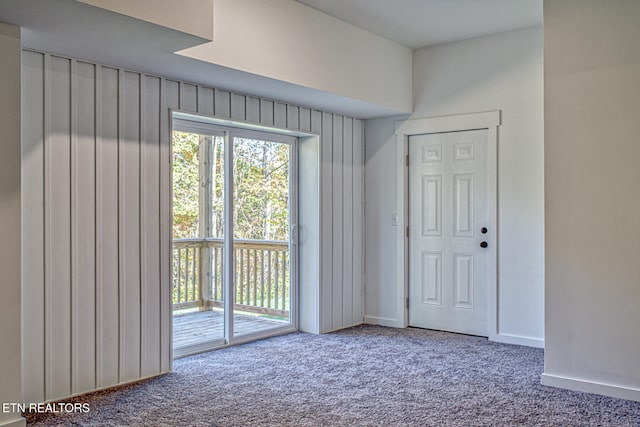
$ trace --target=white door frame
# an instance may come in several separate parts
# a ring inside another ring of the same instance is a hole
[[[488,318],[487,328],[489,340],[496,341],[498,333],[498,319],[497,302],[498,294],[497,271],[498,241],[497,204],[498,128],[501,124],[501,112],[498,110],[485,112],[407,120],[397,122],[395,136],[397,144],[397,170],[402,171],[397,190],[398,199],[397,204],[398,223],[397,238],[397,263],[398,267],[397,286],[397,302],[398,324],[393,326],[407,328],[408,324],[409,268],[409,249],[408,226],[409,212],[408,205],[409,201],[408,186],[409,176],[408,161],[409,137],[414,135],[483,129],[487,129],[487,152],[488,168],[487,172],[489,231],[486,238],[492,243],[492,249],[488,254],[487,294],[488,300],[487,314]]]

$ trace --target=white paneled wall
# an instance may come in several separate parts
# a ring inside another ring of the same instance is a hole
[[[170,235],[171,214],[169,108],[321,134],[321,250],[320,330],[324,332],[362,323],[363,215],[363,124],[360,120],[269,100],[170,80],[58,56],[25,50],[23,54],[23,201],[24,219],[23,244],[23,344],[25,401],[34,402],[56,399],[170,371]]]

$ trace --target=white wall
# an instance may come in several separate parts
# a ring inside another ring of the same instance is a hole
[[[23,234],[23,309],[26,314],[23,335],[24,391],[25,401],[36,402],[60,398],[167,372],[170,368],[170,235],[171,213],[169,108],[281,128],[316,133],[320,135],[320,158],[315,160],[320,172],[320,235],[316,237],[320,253],[320,281],[316,299],[314,331],[323,332],[362,323],[362,223],[363,153],[362,120],[274,101],[157,77],[50,54],[23,51],[23,119],[25,123],[22,139],[24,229]],[[12,246],[12,266],[19,265],[17,244]],[[20,304],[7,296],[14,311]],[[13,168],[21,162],[8,157]]]
[[[499,129],[498,187],[499,207],[498,340],[542,346],[543,334],[544,243],[543,152],[543,67],[542,28],[532,28],[426,48],[414,51],[413,84],[414,111],[410,118],[420,118],[494,110],[502,110],[502,125]],[[391,215],[397,211],[397,183],[401,172],[396,170],[396,143],[393,135],[395,118],[366,120],[365,178],[366,264],[365,321],[383,323],[402,318],[402,313],[396,313],[396,272],[396,230],[391,224]]]
[[[405,47],[292,0],[216,0],[214,4],[214,42],[183,50],[180,54],[227,67],[383,106],[397,112],[409,112],[411,108],[411,50]]]
[[[0,158],[0,232],[0,270],[2,274],[0,281],[0,290],[2,294],[0,301],[0,368],[0,403],[22,403],[21,364],[21,273],[20,269],[21,249],[21,186],[20,139],[21,129],[20,106],[21,102],[20,93],[21,82],[20,61],[20,29],[0,22],[0,81],[0,129],[2,129],[2,154]],[[0,411],[0,426],[20,426],[25,424],[19,413]]]
[[[396,143],[393,137],[396,121],[409,116],[398,116],[386,118],[366,120],[365,125],[365,304],[364,319],[365,323],[392,325],[402,318],[402,314],[396,312],[397,302],[397,275],[398,271],[396,246],[397,230],[392,224],[391,217],[397,210],[397,182],[400,178],[396,169]]]
[[[78,0],[81,2],[159,25],[209,40],[213,40],[213,6],[214,0],[182,0],[178,2],[171,0],[139,0],[133,1],[111,0]]]
[[[546,230],[546,336],[544,384],[600,393],[640,401],[640,309],[640,276],[638,272],[638,254],[640,250],[640,228],[637,221],[640,208],[640,47],[640,3],[634,0],[551,0],[544,3],[545,24],[545,132]]]

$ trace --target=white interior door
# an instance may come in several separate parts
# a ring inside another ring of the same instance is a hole
[[[487,307],[487,280],[489,253],[496,245],[488,239],[489,221],[487,175],[487,129],[411,136],[409,142],[409,325],[419,327],[484,336],[488,336]]]

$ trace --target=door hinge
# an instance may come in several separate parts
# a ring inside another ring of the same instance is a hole
[[[406,166],[409,166],[409,155],[406,155],[405,160]]]
[[[409,309],[409,299],[407,296],[406,301],[406,309]]]
[[[409,238],[409,228],[407,225],[406,230],[406,237]]]

